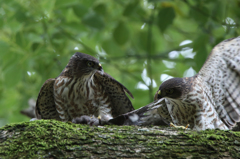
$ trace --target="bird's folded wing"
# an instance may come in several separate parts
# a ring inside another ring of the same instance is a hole
[[[239,37],[231,39],[226,40],[214,47],[210,55],[204,65],[201,69],[198,76],[200,76],[202,79],[206,88],[206,93],[212,101],[215,106],[215,109],[219,115],[222,121],[230,128],[236,124],[240,119],[240,35]]]
[[[58,113],[56,109],[54,98],[53,86],[54,86],[55,79],[51,78],[46,81],[45,82],[41,88],[41,90],[40,90],[36,104],[36,115],[38,119],[53,119],[60,120]]]
[[[158,110],[160,107],[165,106],[165,99],[160,99],[160,100],[153,102],[145,106],[133,111],[120,115],[117,117],[108,121],[110,124],[121,125],[139,125],[143,126],[156,125],[161,125],[164,123],[169,124],[169,122],[167,121],[159,115]]]
[[[112,77],[106,73],[102,73],[101,71],[97,71],[95,74],[95,76],[100,84],[103,86],[105,92],[108,94],[109,98],[111,98],[112,106],[112,110],[113,116],[117,116],[131,111],[134,110],[134,109],[131,102],[127,96],[125,92],[127,92],[133,99],[133,96],[129,90],[127,88],[117,81]]]

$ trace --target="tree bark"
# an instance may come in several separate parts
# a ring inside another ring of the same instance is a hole
[[[0,158],[240,158],[240,132],[215,130],[199,131],[185,130],[168,127],[161,127],[117,126],[93,126],[74,124],[69,122],[65,123],[53,120],[38,120],[36,121],[10,124],[0,128]]]

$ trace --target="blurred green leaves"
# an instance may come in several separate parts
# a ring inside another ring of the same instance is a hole
[[[83,18],[82,20],[83,24],[84,24],[89,27],[96,28],[94,29],[99,29],[99,30],[104,28],[104,21],[102,17],[95,13],[88,13],[90,14],[86,14]]]
[[[129,38],[130,33],[127,27],[123,22],[119,22],[117,26],[114,30],[113,32],[113,36],[116,42],[120,45],[122,45],[126,43]]]
[[[209,10],[204,6],[199,6],[197,5],[193,7],[190,9],[190,15],[195,21],[201,25],[204,25],[207,21],[209,17],[208,14],[209,16]]]
[[[207,1],[184,0],[180,1],[174,0],[148,0],[140,1],[136,0],[126,1],[113,1],[103,0],[99,1],[91,0],[84,1],[80,0],[43,0],[39,1],[27,0],[14,0],[8,1],[4,0],[0,0],[0,114],[0,126],[7,123],[28,120],[30,120],[19,113],[21,109],[27,108],[27,102],[30,97],[36,99],[42,84],[49,78],[57,77],[64,68],[73,54],[77,51],[87,53],[95,57],[99,58],[105,71],[122,83],[131,91],[135,98],[132,102],[136,109],[147,104],[153,100],[152,98],[158,86],[162,83],[161,76],[162,74],[178,77],[182,77],[185,71],[191,67],[198,72],[213,47],[222,40],[240,35],[239,27],[240,23],[239,1],[235,0],[230,0],[227,2],[219,0]],[[148,84],[150,76],[157,86]],[[186,40],[191,42],[186,45],[181,44]]]
[[[193,45],[193,51],[196,51],[197,53],[195,57],[195,58],[199,60],[196,61],[197,67],[195,68],[199,71],[202,66],[202,61],[205,61],[206,60],[208,55],[207,51],[206,44],[208,41],[209,36],[207,34],[203,34],[201,35],[194,40]]]
[[[162,7],[164,8],[160,8],[158,14],[157,19],[158,17],[158,21],[157,23],[161,31],[164,32],[166,28],[170,26],[172,24],[175,17],[175,13],[174,8],[170,7]]]

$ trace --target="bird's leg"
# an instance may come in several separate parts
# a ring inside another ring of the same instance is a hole
[[[80,124],[86,124],[92,126],[94,125],[97,126],[101,123],[98,122],[100,121],[98,117],[97,119],[94,115],[90,116],[86,115],[82,115],[81,117],[77,117],[72,120],[73,123]]]
[[[100,115],[97,117],[93,116],[95,115],[90,116],[86,115],[82,115],[81,117],[77,117],[72,120],[72,123],[81,124],[86,124],[92,126],[94,125],[97,126],[109,125],[108,120],[106,120],[104,116]]]
[[[186,129],[190,126],[189,125],[188,123],[185,127],[183,126],[178,126],[174,125],[171,121],[170,126],[170,127],[179,128]]]

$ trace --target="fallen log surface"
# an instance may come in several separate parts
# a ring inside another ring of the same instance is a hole
[[[70,123],[65,123],[53,120],[38,120],[36,121],[10,124],[0,128],[0,158],[196,158],[240,158],[240,132],[215,130],[198,131],[175,129],[177,128],[151,126],[153,127],[125,126],[95,126],[81,125]]]

